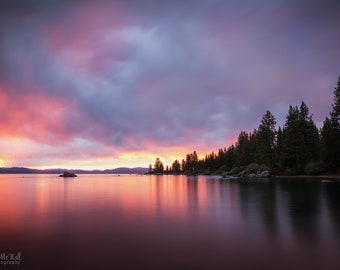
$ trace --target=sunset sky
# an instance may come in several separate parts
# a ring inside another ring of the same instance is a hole
[[[282,127],[290,104],[298,105],[304,100],[319,128],[330,111],[334,88],[340,74],[340,1],[292,0],[197,0],[93,1],[13,0],[0,2],[0,167],[22,166],[36,168],[74,168],[97,169],[141,166],[146,167],[158,157],[167,165],[193,151],[204,154],[232,144],[241,130],[250,131],[257,128],[264,113],[269,109]]]

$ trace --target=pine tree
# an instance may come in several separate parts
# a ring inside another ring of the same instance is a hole
[[[196,151],[194,151],[194,152],[186,155],[185,166],[184,166],[186,173],[192,174],[190,173],[196,173],[198,169],[199,163],[198,156]]]
[[[164,169],[164,166],[160,159],[157,157],[155,162],[153,172],[156,173],[163,173]]]
[[[310,162],[319,160],[319,133],[317,128],[312,118],[312,115],[309,115],[309,109],[303,101],[300,107],[300,115],[299,119],[301,131],[303,138],[303,144],[301,147],[301,162],[305,165]]]
[[[331,115],[331,120],[333,127],[339,131],[340,129],[340,76],[338,79],[337,88],[335,88],[334,93],[334,97],[332,107],[333,111],[329,114]]]
[[[183,159],[182,158],[181,165],[181,170],[184,172],[186,168],[186,161]]]
[[[313,161],[317,161],[319,158],[319,137],[318,130],[312,119],[312,115],[309,115],[309,109],[303,101],[299,108],[290,106],[283,132],[282,139],[283,137],[282,148],[282,165],[295,173],[302,173],[306,164]]]
[[[181,167],[180,163],[177,159],[173,162],[172,167],[172,169],[175,174],[176,174],[180,173]]]
[[[279,126],[276,137],[275,141],[274,154],[274,164],[275,170],[279,169],[282,167],[281,164],[282,151],[283,133],[281,127]]]
[[[335,142],[335,134],[334,130],[332,126],[332,123],[330,119],[326,117],[325,121],[323,122],[323,126],[321,130],[321,137],[320,141],[321,145],[321,157],[325,164],[327,169],[331,169],[331,170],[335,169],[336,154],[336,150],[334,142]]]
[[[192,166],[191,161],[191,157],[189,153],[187,153],[185,161],[185,165],[184,170],[185,172],[189,172],[190,171]]]
[[[340,169],[340,76],[338,79],[337,88],[335,88],[334,93],[334,97],[332,107],[333,109],[331,113],[331,119],[332,127],[334,130],[334,140],[335,158],[334,162],[336,170],[339,171]]]
[[[245,166],[249,164],[250,162],[250,145],[249,134],[244,131],[241,131],[238,137],[238,140],[235,147],[235,151],[236,165],[239,166]]]
[[[227,170],[231,170],[232,168],[236,166],[235,153],[235,147],[233,143],[228,149],[226,153],[226,168]]]
[[[324,122],[323,127],[321,130],[321,151],[322,159],[325,163],[327,168],[333,171],[340,171],[340,76],[338,79],[337,87],[334,91],[334,95],[332,107],[332,111],[330,113],[330,118],[326,118]]]
[[[265,115],[263,115],[263,117],[257,131],[256,137],[257,147],[257,155],[256,159],[258,163],[266,165],[270,167],[272,167],[274,162],[274,147],[276,132],[276,127],[275,129],[276,122],[275,117],[269,112],[271,111],[267,111]]]
[[[249,149],[248,164],[252,163],[257,162],[257,154],[258,150],[257,139],[257,134],[258,132],[255,128],[253,132],[249,134]]]
[[[288,168],[296,173],[299,166],[297,157],[300,144],[302,143],[301,139],[301,135],[299,134],[298,123],[298,117],[299,111],[297,107],[293,107],[290,105],[283,131],[282,160],[282,164],[284,168]]]

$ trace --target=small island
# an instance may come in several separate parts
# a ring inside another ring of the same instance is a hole
[[[76,177],[78,176],[74,173],[66,171],[64,171],[63,174],[59,175],[59,177]]]

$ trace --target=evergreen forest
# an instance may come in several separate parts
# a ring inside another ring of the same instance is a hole
[[[276,127],[276,120],[273,114],[269,110],[265,112],[257,129],[250,132],[240,131],[237,141],[227,148],[221,148],[215,153],[206,154],[203,159],[199,159],[196,151],[187,154],[181,161],[175,160],[170,167],[164,166],[161,160],[157,158],[153,166],[149,164],[149,173],[160,174],[166,173],[169,174],[221,174],[235,170],[239,168],[251,167],[257,169],[268,170],[271,174],[280,175],[297,175],[304,174],[308,175],[329,174],[340,174],[340,76],[339,78],[334,93],[332,108],[328,117],[326,117],[321,128],[317,128],[307,105],[303,102],[298,106],[294,106],[290,105],[286,117],[285,122],[283,127]]]

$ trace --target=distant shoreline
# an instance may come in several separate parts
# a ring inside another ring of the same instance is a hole
[[[113,169],[97,170],[93,170],[71,169],[66,169],[62,168],[54,169],[34,169],[23,167],[2,167],[4,168],[0,168],[0,174],[58,174],[58,175],[64,172],[64,171],[68,171],[79,174],[142,174],[148,171],[148,168],[138,167],[131,168],[127,167],[120,167]]]

